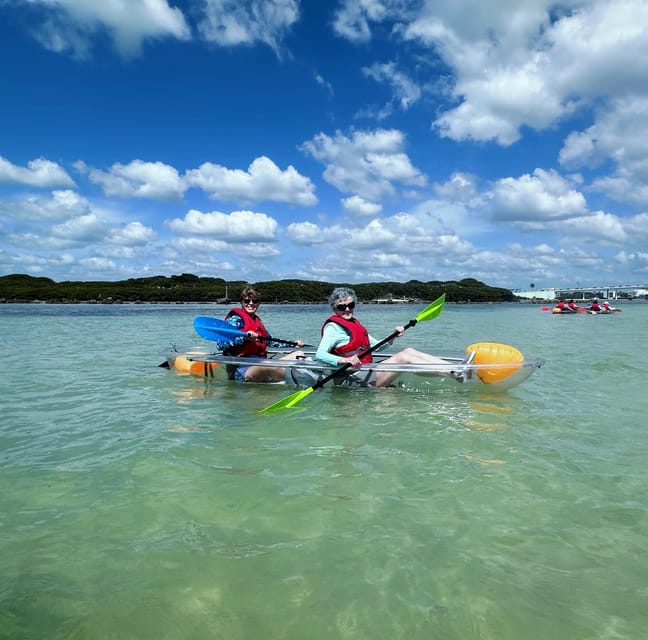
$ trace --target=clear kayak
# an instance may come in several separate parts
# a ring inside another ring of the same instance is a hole
[[[488,386],[491,390],[508,390],[520,384],[546,362],[541,358],[530,358],[523,356],[519,350],[506,344],[487,342],[480,342],[467,346],[465,354],[473,354],[468,364],[465,355],[443,357],[445,362],[441,364],[398,364],[385,362],[393,353],[373,353],[373,363],[353,369],[353,372],[374,371],[395,372],[399,374],[395,386],[413,389],[428,388],[432,381],[444,381],[453,384]],[[285,369],[284,383],[298,386],[310,386],[320,377],[328,376],[334,370],[328,365],[314,360],[314,351],[301,350],[306,357],[297,359],[285,359],[291,350],[269,350],[267,358],[233,357],[212,350],[207,346],[181,348],[172,345],[161,353],[167,359],[163,365],[181,374],[197,375],[210,380],[225,382],[232,378],[232,369],[241,366],[277,367]]]

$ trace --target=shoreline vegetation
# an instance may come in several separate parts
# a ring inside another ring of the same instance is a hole
[[[448,303],[495,303],[520,301],[510,290],[487,285],[475,279],[468,278],[457,281],[436,281],[424,282],[413,280],[405,283],[383,282],[357,284],[324,282],[292,279],[251,283],[244,281],[226,281],[221,278],[201,277],[190,274],[136,278],[118,281],[69,281],[57,282],[46,277],[38,277],[22,274],[0,276],[0,303],[102,304],[149,303],[168,304],[201,303],[227,304],[237,301],[240,290],[253,283],[262,293],[264,304],[324,304],[335,286],[349,286],[355,290],[360,302],[378,304],[417,303],[435,299],[445,292]]]

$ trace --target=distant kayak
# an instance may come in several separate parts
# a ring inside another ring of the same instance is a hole
[[[610,315],[616,312],[621,312],[622,309],[614,307],[607,310],[595,310],[583,307],[577,307],[576,310],[567,309],[556,307],[546,307],[546,306],[539,309],[544,312],[549,311],[554,315],[571,315],[575,316],[583,314],[598,315]]]

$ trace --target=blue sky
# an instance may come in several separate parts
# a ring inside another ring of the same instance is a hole
[[[341,282],[476,279],[506,288],[648,283],[648,3],[644,0],[549,2],[542,0],[300,0],[0,0],[0,275],[22,273],[62,280],[109,280],[185,273],[250,281],[295,278]]]

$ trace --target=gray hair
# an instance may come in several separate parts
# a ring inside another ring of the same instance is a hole
[[[333,309],[338,302],[351,296],[355,304],[357,301],[357,297],[355,292],[353,289],[345,287],[338,287],[333,290],[328,299],[329,304]]]

